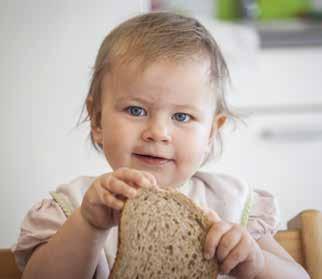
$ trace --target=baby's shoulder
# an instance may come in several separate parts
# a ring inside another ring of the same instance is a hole
[[[212,192],[216,193],[216,196],[221,197],[238,197],[239,199],[243,199],[247,197],[252,191],[252,189],[248,183],[242,178],[232,175],[226,173],[203,170],[198,170],[192,178],[195,183],[199,183],[204,184],[207,189]]]
[[[16,243],[12,247],[12,252],[14,253],[18,267],[22,271],[26,265],[29,258],[35,248],[41,244],[47,242],[57,231],[64,223],[73,210],[80,204],[84,193],[95,179],[95,177],[84,176],[80,176],[67,183],[58,185],[55,190],[51,192],[52,199],[47,197],[36,203],[29,209],[22,222],[19,236]]]
[[[266,190],[256,188],[251,186],[243,179],[229,174],[206,171],[198,171],[192,178],[195,186],[203,186],[205,198],[210,208],[220,213],[221,216],[230,221],[244,225],[246,225],[255,238],[257,239],[268,231],[273,234],[275,233],[279,225],[279,221],[280,217],[278,204],[275,196]]]

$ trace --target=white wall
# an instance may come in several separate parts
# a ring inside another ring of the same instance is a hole
[[[223,156],[216,161],[212,169],[229,173],[245,179],[252,187],[262,189],[270,192],[276,197],[280,209],[281,225],[282,229],[286,227],[286,222],[305,209],[316,209],[322,211],[322,174],[320,170],[322,165],[322,81],[320,77],[322,72],[322,47],[311,47],[280,49],[256,49],[256,40],[251,43],[251,30],[242,30],[234,26],[226,26],[224,32],[218,32],[218,22],[213,28],[209,25],[223,50],[231,75],[233,86],[228,95],[229,103],[235,105],[238,111],[249,115],[242,120],[246,121],[246,127],[240,124],[237,130],[225,129],[223,144],[224,148]]]
[[[1,94],[0,111],[1,130],[0,151],[1,156],[0,163],[1,186],[0,191],[0,247],[7,247],[15,241],[22,218],[35,201],[48,195],[48,191],[53,190],[58,184],[66,182],[81,174],[94,175],[106,171],[107,167],[103,159],[90,148],[90,143],[87,139],[88,128],[86,124],[79,128],[75,128],[89,84],[90,71],[100,44],[107,32],[119,22],[143,10],[147,10],[147,1],[137,0],[125,1],[115,0],[111,1],[99,0],[90,1],[62,0],[49,1],[35,0],[22,1],[18,0],[0,1],[0,51],[1,55],[0,72],[0,90]]]

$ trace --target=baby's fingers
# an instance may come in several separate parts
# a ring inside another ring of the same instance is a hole
[[[123,208],[124,204],[124,202],[122,200],[118,199],[111,193],[107,191],[103,193],[103,197],[102,197],[104,204],[108,206],[110,208],[116,209],[117,210],[121,210]]]
[[[157,181],[155,177],[155,176],[148,172],[144,171],[142,171],[142,174],[149,180],[151,185],[157,187],[158,187],[157,185]]]
[[[220,222],[221,220],[221,219],[217,213],[209,208],[205,207],[203,207],[203,209],[206,213],[206,214],[210,221],[217,223],[215,222]]]
[[[127,168],[124,167],[119,169],[114,172],[114,176],[121,180],[122,180],[134,187],[145,187],[147,188],[152,187],[150,180],[143,174],[143,172],[138,170]]]
[[[224,261],[220,266],[220,271],[226,274],[228,274],[239,264],[243,262],[247,259],[249,252],[249,243],[247,239],[248,238],[242,238],[240,242],[237,245],[229,254]]]
[[[234,248],[238,244],[241,239],[242,235],[242,231],[239,226],[240,225],[232,225],[231,229],[226,233],[223,236],[217,248],[216,254],[217,260],[218,258],[219,263],[223,262],[224,260],[227,256]]]
[[[204,249],[204,254],[206,259],[210,259],[214,257],[216,250],[217,247],[223,235],[231,228],[231,224],[229,224],[225,222],[219,221],[221,222],[214,223],[209,230],[206,237]]]
[[[103,194],[108,196],[108,200],[113,201],[111,200],[117,199],[116,196],[119,195],[124,197],[131,198],[135,197],[137,190],[121,180],[116,177],[112,176],[114,175],[110,175],[102,178],[102,185],[105,190],[108,190]],[[109,195],[110,193],[114,199],[110,198]],[[106,198],[103,199],[106,201]]]

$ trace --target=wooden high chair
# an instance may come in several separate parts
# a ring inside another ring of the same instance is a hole
[[[284,249],[299,263],[306,269],[312,279],[322,279],[322,212],[315,210],[305,210],[289,221],[287,225],[288,229],[284,231],[279,231],[275,236],[275,238]]]
[[[299,263],[307,270],[312,279],[322,279],[322,213],[316,210],[305,210],[288,222],[288,229],[284,231],[279,231],[275,236],[275,238],[286,251]],[[18,269],[15,263],[14,257],[9,249],[0,249],[0,279],[16,279],[21,278],[21,273]]]
[[[22,275],[20,271],[19,271],[15,261],[14,256],[11,251],[12,250],[6,249],[0,249],[0,279],[20,279]]]

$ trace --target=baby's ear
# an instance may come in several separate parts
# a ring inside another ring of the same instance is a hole
[[[227,118],[226,116],[222,114],[217,114],[212,124],[212,127],[209,139],[209,143],[212,143],[217,134],[219,130],[224,124],[226,122]]]
[[[215,123],[216,121],[217,128],[218,130],[223,126],[227,119],[228,118],[224,115],[220,114],[221,115],[217,115],[216,118]]]
[[[101,128],[97,126],[92,126],[91,124],[91,132],[94,140],[96,144],[101,145],[103,144],[103,135],[102,130]]]
[[[103,139],[102,135],[102,131],[100,123],[101,121],[101,113],[96,111],[94,108],[94,102],[92,96],[89,96],[86,101],[86,105],[88,113],[90,120],[91,131],[94,141],[98,144],[102,144]]]

